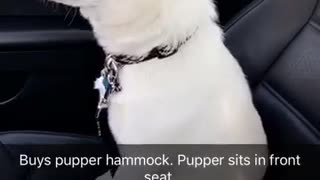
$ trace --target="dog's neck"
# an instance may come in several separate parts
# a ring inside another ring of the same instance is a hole
[[[135,4],[128,2],[124,5],[123,1],[104,1],[106,2],[105,6],[90,8],[82,8],[81,12],[90,22],[93,27],[96,37],[99,43],[103,48],[105,52],[116,55],[123,54],[131,56],[140,56],[145,54],[155,47],[163,45],[175,47],[198,28],[204,28],[218,18],[213,6],[211,0],[160,0],[162,1],[138,0],[144,5]],[[147,1],[152,2],[148,4]]]

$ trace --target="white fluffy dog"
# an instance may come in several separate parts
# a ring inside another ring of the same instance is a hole
[[[124,66],[119,72],[119,82],[122,87],[121,91],[110,95],[109,124],[118,144],[266,144],[266,138],[259,115],[254,107],[248,85],[245,76],[237,62],[225,46],[223,42],[223,33],[220,27],[215,23],[217,16],[212,0],[52,0],[59,3],[79,7],[82,15],[90,21],[99,44],[107,54],[116,55],[126,55],[132,57],[141,57],[157,46],[166,46],[176,48],[177,52],[163,59],[154,58],[148,61]]]
[[[250,90],[244,75],[238,63],[225,46],[223,42],[223,33],[220,27],[215,23],[217,16],[212,0],[51,0],[56,2],[79,7],[82,15],[90,21],[99,44],[110,57],[118,57],[124,55],[129,58],[138,57],[146,58],[157,47],[164,47],[166,53],[165,58],[157,57],[123,66],[119,71],[118,77],[114,78],[122,87],[121,91],[112,93],[108,98],[109,124],[117,143],[122,144],[266,144],[266,138],[259,115],[253,105]],[[234,180],[260,180],[264,173],[262,169],[257,176],[248,175],[243,172],[227,172],[232,175]],[[106,93],[101,77],[97,82],[102,94]],[[132,174],[124,172],[130,178],[123,178],[117,175],[118,179],[135,179]],[[182,172],[174,177],[184,179]],[[107,174],[99,179],[109,179]]]

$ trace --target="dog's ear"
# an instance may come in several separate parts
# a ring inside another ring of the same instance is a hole
[[[90,7],[95,6],[102,0],[48,0],[50,1],[63,4],[66,5],[76,7]]]

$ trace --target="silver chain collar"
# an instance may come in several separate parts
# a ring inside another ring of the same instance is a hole
[[[160,46],[155,48],[149,52],[149,54],[140,57],[122,56],[107,55],[104,67],[101,73],[103,79],[103,83],[105,87],[105,93],[100,101],[98,106],[98,110],[96,115],[98,135],[102,137],[101,118],[101,114],[103,110],[108,110],[110,103],[110,99],[111,95],[115,93],[120,92],[122,88],[119,81],[119,73],[124,65],[136,64],[150,60],[156,58],[163,59],[175,54],[182,45],[183,45],[197,32],[198,28],[189,36],[183,41],[178,44],[177,47]]]
[[[120,92],[122,88],[119,81],[119,72],[124,65],[136,64],[139,63],[155,58],[162,59],[170,56],[176,53],[181,46],[183,45],[197,32],[198,28],[196,28],[196,30],[189,36],[183,41],[178,44],[177,47],[171,47],[163,46],[157,47],[150,51],[148,55],[134,58],[129,56],[117,56],[111,55],[111,54],[106,57],[104,68],[102,71],[102,76],[105,82],[106,79],[108,85],[104,85],[106,86],[106,92],[99,104],[99,109],[97,114],[97,118],[99,118],[100,113],[103,109],[107,109],[109,107],[110,95],[114,93]]]

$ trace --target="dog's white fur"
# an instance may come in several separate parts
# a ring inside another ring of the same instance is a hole
[[[92,26],[99,43],[106,52],[115,54],[140,55],[145,54],[153,48],[162,44],[175,45],[197,30],[193,37],[179,49],[178,53],[168,58],[161,60],[156,59],[135,65],[128,65],[123,68],[120,75],[120,82],[123,88],[122,92],[112,95],[109,119],[111,129],[118,144],[266,144],[266,139],[260,118],[253,104],[249,88],[242,70],[235,59],[226,48],[223,42],[223,33],[219,26],[213,22],[218,19],[212,0],[52,0],[54,1],[74,6],[80,6],[80,10],[83,16],[88,19]]]

